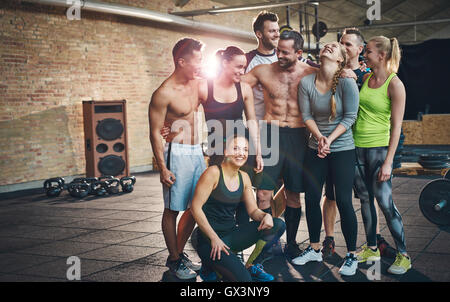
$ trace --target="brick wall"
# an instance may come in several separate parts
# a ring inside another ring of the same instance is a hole
[[[206,43],[205,60],[218,48],[230,45],[238,45],[247,51],[255,47],[256,43],[249,43],[182,29],[158,23],[125,17],[81,11],[81,20],[68,21],[64,8],[38,5],[8,0],[0,2],[0,169],[0,186],[41,180],[51,177],[85,174],[83,119],[82,114],[82,100],[103,100],[126,99],[128,114],[129,158],[130,168],[151,165],[152,154],[150,146],[147,111],[151,94],[173,70],[171,50],[176,41],[185,35],[197,38]],[[195,20],[213,23],[251,31],[251,21],[257,11],[196,17]],[[165,13],[180,9],[174,6],[174,1],[103,0],[148,9]],[[184,6],[183,11],[211,7],[219,4],[205,0],[195,0]]]

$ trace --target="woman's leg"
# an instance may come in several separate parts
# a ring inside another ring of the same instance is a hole
[[[377,247],[376,242],[376,233],[377,217],[374,202],[374,198],[372,186],[372,171],[369,169],[367,153],[369,149],[356,147],[355,151],[356,155],[356,163],[355,170],[354,187],[361,203],[361,210],[368,246],[374,249]]]
[[[320,232],[322,224],[322,215],[320,205],[322,190],[327,170],[328,155],[325,159],[317,157],[317,151],[310,148],[308,148],[305,160],[305,191],[306,189],[305,195],[306,215],[309,235],[312,248],[316,250],[320,249]]]
[[[199,231],[198,234],[198,241],[197,250],[198,254],[202,261],[202,265],[211,269],[217,272],[222,275],[225,280],[233,282],[251,282],[252,280],[251,275],[239,259],[234,253],[230,251],[228,256],[225,252],[221,252],[220,260],[217,258],[213,261],[210,256],[211,252],[211,245],[209,240]],[[229,239],[226,235],[223,239],[226,244]]]
[[[355,160],[355,153],[353,149],[348,151],[337,152],[330,154],[330,163],[333,182],[335,184],[336,202],[341,218],[341,228],[345,239],[348,252],[353,253],[356,251],[357,232],[357,218],[352,203],[352,189],[355,172],[354,166]]]
[[[406,255],[406,248],[404,230],[402,218],[393,201],[392,196],[392,174],[390,179],[384,182],[374,181],[372,183],[374,194],[379,206],[385,217],[388,227],[395,242],[398,251],[401,253]],[[369,152],[369,164],[374,172],[374,177],[376,177],[380,168],[383,163],[387,153],[387,148],[372,148]]]

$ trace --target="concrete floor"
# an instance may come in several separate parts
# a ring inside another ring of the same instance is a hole
[[[4,198],[0,202],[0,281],[67,281],[66,272],[72,265],[66,261],[71,256],[77,256],[81,261],[81,281],[125,281],[138,282],[179,281],[170,274],[164,265],[168,255],[161,229],[161,222],[163,207],[161,186],[159,182],[159,174],[153,173],[137,174],[137,182],[133,193],[102,197],[89,196],[81,200],[72,197],[65,191],[57,198],[49,198],[42,193]],[[383,258],[381,262],[381,281],[389,282],[402,281],[450,281],[450,227],[438,227],[424,218],[418,206],[418,199],[422,188],[431,179],[423,177],[395,177],[393,181],[394,201],[403,218],[408,250],[412,258],[412,269],[404,276],[393,276],[387,273],[387,269],[394,259]],[[288,263],[282,255],[264,263],[266,271],[274,275],[277,281],[299,282],[304,281],[369,281],[366,273],[375,269],[368,265],[360,265],[357,276],[341,278],[338,271],[346,252],[344,239],[338,221],[336,227],[336,256],[321,263],[310,263],[301,267],[294,266]],[[354,199],[354,206],[358,219],[358,248],[366,242],[362,223],[359,200]],[[296,240],[305,248],[308,242],[306,221],[303,215]],[[383,216],[381,219],[382,235],[393,245]],[[199,260],[190,242],[185,249],[192,259]],[[251,249],[244,251],[248,257]],[[198,277],[194,281],[200,282],[202,280]]]

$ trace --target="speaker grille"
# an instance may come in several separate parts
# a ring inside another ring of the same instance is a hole
[[[100,120],[96,127],[96,132],[98,136],[102,139],[109,141],[117,139],[122,135],[124,128],[120,120],[115,119],[111,118],[106,118],[108,119]]]
[[[121,174],[125,168],[125,162],[121,157],[114,155],[109,155],[101,159],[98,163],[98,169],[102,174],[103,175],[111,175],[115,176]]]

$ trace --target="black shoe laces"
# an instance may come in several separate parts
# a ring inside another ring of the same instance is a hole
[[[349,255],[351,256],[346,256],[344,265],[350,267],[351,267],[353,263],[356,259],[353,256]]]

